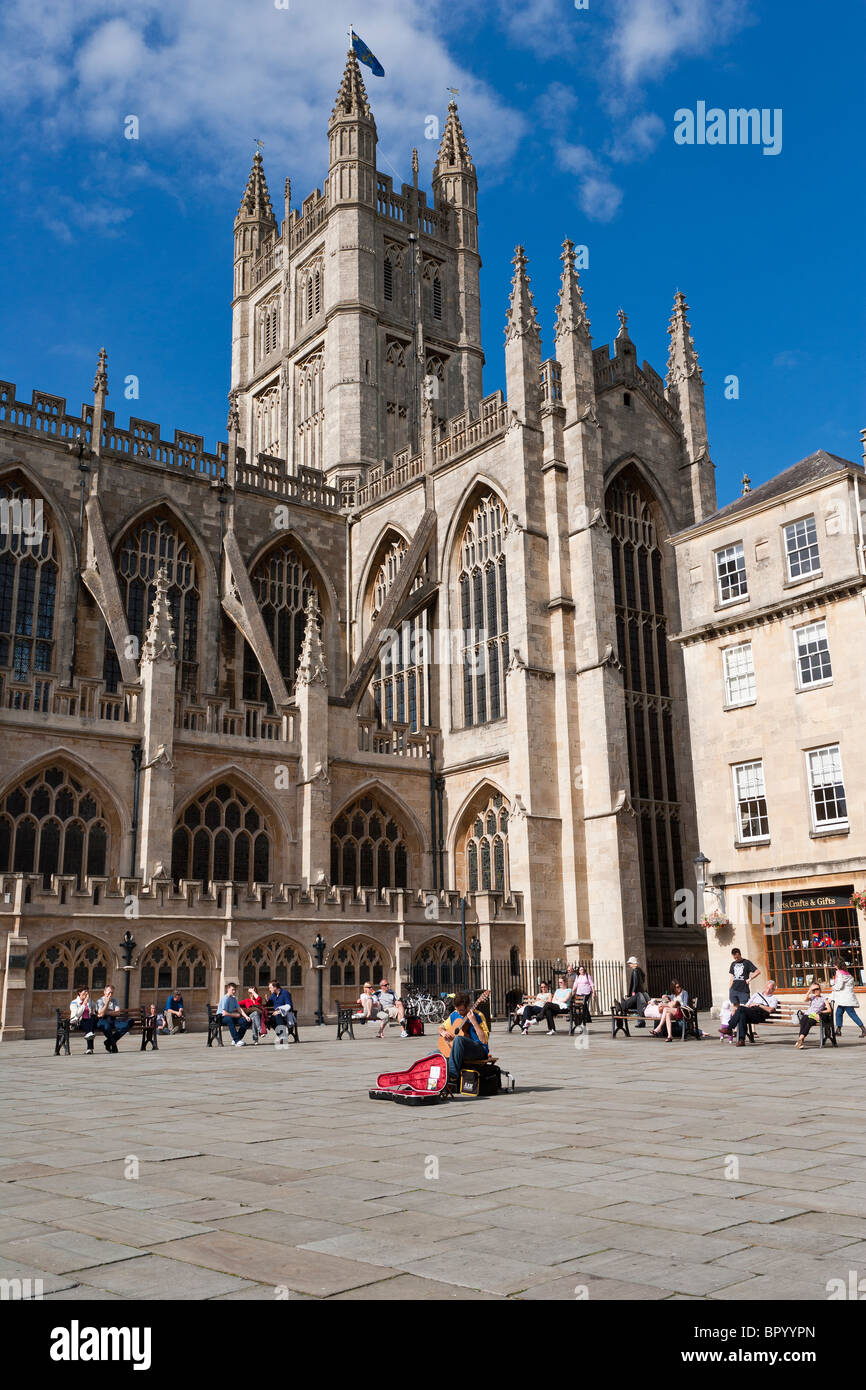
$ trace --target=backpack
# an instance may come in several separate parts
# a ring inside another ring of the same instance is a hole
[[[423,1020],[419,1017],[406,1017],[404,1026],[408,1036],[413,1037],[424,1036],[424,1031]]]

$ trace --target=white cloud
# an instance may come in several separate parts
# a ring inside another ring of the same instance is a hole
[[[134,151],[141,161],[163,161],[172,150],[187,179],[202,173],[242,192],[255,136],[265,141],[265,164],[275,204],[281,203],[283,175],[292,175],[295,203],[321,182],[327,163],[326,127],[344,65],[348,41],[331,7],[314,0],[291,0],[290,9],[277,9],[271,0],[239,5],[236,0],[140,0],[133,8],[124,0],[77,0],[76,6],[36,6],[29,0],[8,0],[0,13],[0,40],[4,53],[4,81],[0,104],[45,144],[58,149],[87,140],[126,156],[132,152],[122,137],[125,116],[139,116],[140,140]],[[428,172],[439,143],[425,140],[425,118],[432,113],[444,121],[448,86],[458,87],[461,115],[476,163],[488,179],[502,174],[526,128],[525,117],[454,57],[445,43],[438,6],[422,0],[356,0],[353,23],[386,68],[385,80],[362,70],[378,126],[383,168],[390,159],[401,177],[410,178],[410,147],[419,145],[423,168]]]
[[[617,0],[614,16],[614,27],[609,42],[611,63],[616,75],[626,86],[661,77],[679,58],[703,55],[727,41],[750,21],[747,0]]]
[[[656,147],[665,132],[664,121],[655,113],[645,113],[632,119],[610,145],[608,151],[610,158],[617,162],[624,163],[646,158]]]
[[[623,197],[623,190],[612,181],[605,165],[584,145],[562,143],[556,146],[556,158],[560,168],[575,175],[577,179],[577,200],[584,213],[592,220],[604,222],[611,221],[618,211]]]

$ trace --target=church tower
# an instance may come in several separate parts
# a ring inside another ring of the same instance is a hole
[[[484,357],[481,349],[480,258],[478,247],[477,176],[455,102],[449,102],[447,118],[438,155],[432,171],[432,185],[437,209],[450,212],[452,234],[457,248],[456,275],[457,325],[459,337],[458,364],[461,399],[452,401],[454,411],[467,408],[482,397],[482,372]]]

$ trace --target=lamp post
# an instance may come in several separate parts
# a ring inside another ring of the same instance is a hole
[[[324,1026],[323,999],[323,985],[324,959],[326,948],[326,943],[319,932],[312,946],[316,954],[316,969],[318,973],[318,1003],[316,1021],[318,1026]]]
[[[464,894],[460,896],[461,919],[462,966],[463,972],[463,987],[468,989],[469,983],[468,977],[467,956],[466,921],[466,899]]]
[[[137,944],[128,928],[120,944],[125,956],[125,962],[123,968],[125,972],[124,1003],[124,1011],[129,1009],[130,982],[132,967],[132,956]]]
[[[468,945],[468,949],[473,975],[472,988],[477,989],[479,984],[478,977],[478,973],[480,966],[481,944],[478,938],[473,936]]]

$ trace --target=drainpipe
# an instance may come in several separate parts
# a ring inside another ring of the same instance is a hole
[[[854,479],[855,497],[855,507],[857,516],[858,536],[859,540],[858,551],[858,566],[860,574],[866,574],[866,545],[864,541],[863,519],[861,510],[860,499],[859,478],[855,475]]]
[[[437,825],[436,802],[436,781],[434,749],[431,742],[429,753],[430,802],[431,838],[431,856],[433,875],[433,890],[437,893],[439,886],[439,879],[437,861]]]
[[[443,889],[445,885],[445,873],[444,808],[444,800],[445,778],[440,776],[437,780],[436,784],[438,799],[438,829],[439,835],[438,844],[439,866],[439,879]]]
[[[132,831],[130,877],[136,877],[136,869],[137,847],[139,824],[139,802],[140,774],[143,755],[143,746],[139,743],[130,750],[134,768],[134,782],[132,808]]]

